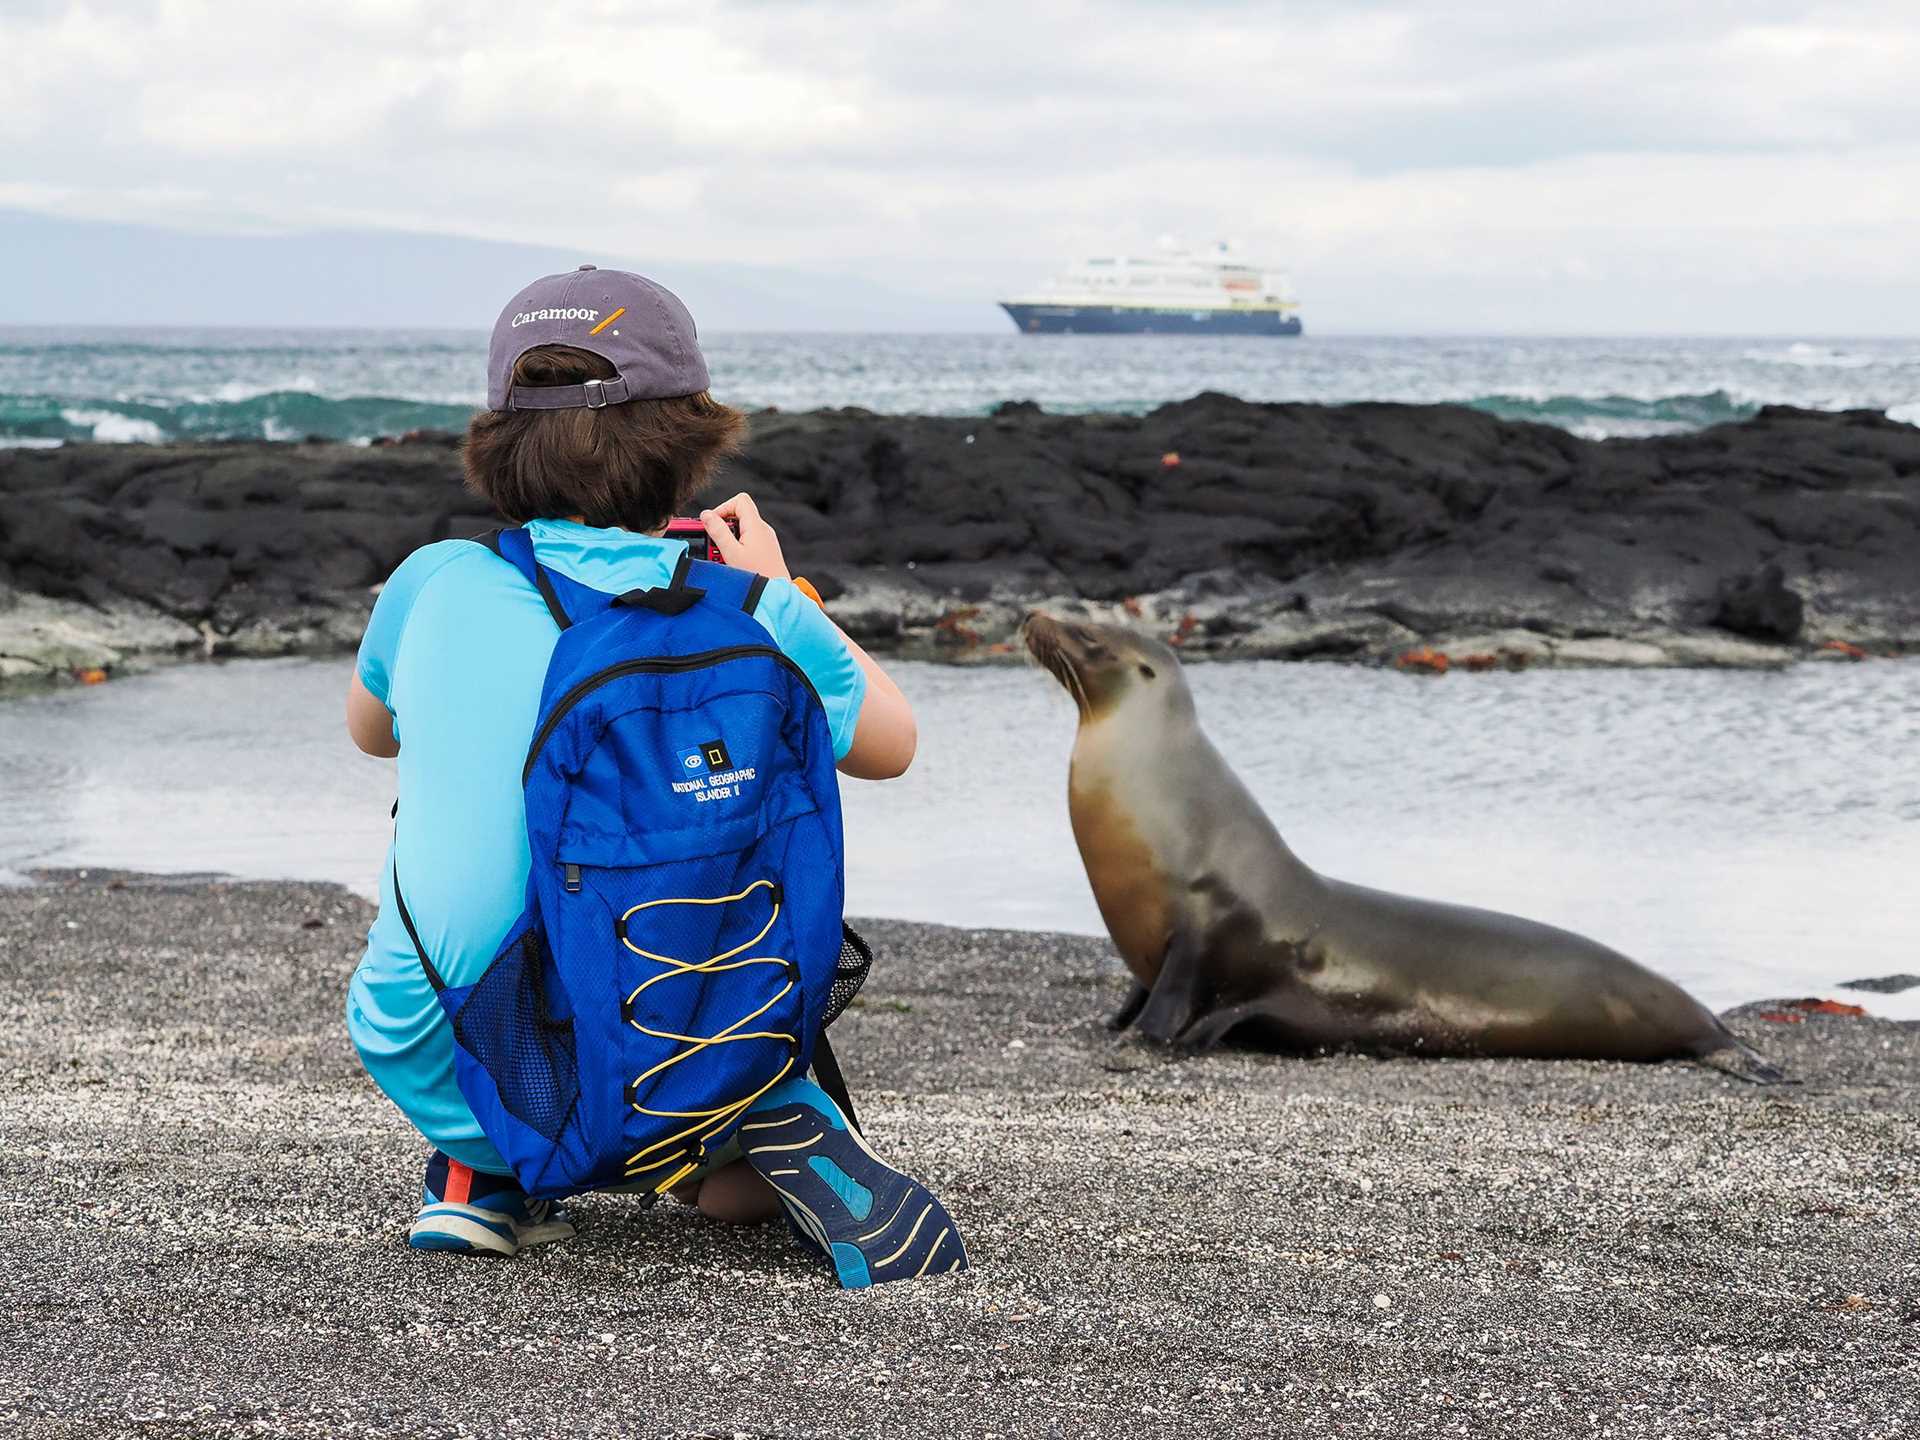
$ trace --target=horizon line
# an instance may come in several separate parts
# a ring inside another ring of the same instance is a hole
[[[1399,330],[1327,328],[1323,326],[1289,337],[1129,335],[1030,335],[1018,330],[977,328],[972,329],[787,327],[763,328],[716,327],[702,332],[702,340],[720,337],[816,336],[829,337],[968,338],[993,336],[1041,345],[1062,341],[1206,341],[1226,347],[1264,348],[1251,342],[1279,340],[1293,346],[1319,339],[1368,340],[1459,339],[1561,341],[1606,340],[1689,340],[1880,341],[1920,340],[1920,330],[1831,332],[1764,330],[1509,330],[1458,328],[1418,328]],[[176,321],[109,322],[105,321],[17,321],[0,318],[0,331],[218,331],[253,334],[278,332],[399,334],[429,332],[486,336],[492,328],[488,324],[454,325],[423,322],[404,324],[353,324],[292,322],[237,324]]]

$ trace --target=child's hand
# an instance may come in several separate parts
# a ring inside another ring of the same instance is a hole
[[[761,516],[751,496],[742,492],[714,507],[702,511],[699,518],[724,563],[776,579],[791,579],[776,532]],[[738,525],[737,537],[728,523],[730,519]]]

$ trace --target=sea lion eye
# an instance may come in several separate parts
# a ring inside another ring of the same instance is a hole
[[[1156,672],[1151,666],[1145,663],[1138,664],[1138,671],[1144,678],[1151,679],[1155,677]]]

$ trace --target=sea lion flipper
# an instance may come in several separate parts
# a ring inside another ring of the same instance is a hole
[[[1739,1040],[1729,1037],[1728,1044],[1699,1056],[1699,1063],[1747,1082],[1762,1085],[1795,1083],[1784,1070]]]
[[[1135,983],[1131,988],[1129,995],[1120,1008],[1107,1022],[1108,1028],[1114,1031],[1123,1031],[1134,1023],[1146,1003],[1150,992],[1145,986]]]
[[[1230,1032],[1243,1023],[1258,1016],[1268,1013],[1268,1007],[1258,1002],[1209,1011],[1199,1016],[1176,1037],[1175,1043],[1185,1048],[1198,1049],[1210,1048],[1227,1037]]]
[[[1167,1044],[1185,1043],[1182,1037],[1191,1029],[1202,1010],[1198,946],[1187,940],[1183,933],[1177,933],[1168,945],[1157,976],[1136,1017],[1136,1028],[1148,1037]]]

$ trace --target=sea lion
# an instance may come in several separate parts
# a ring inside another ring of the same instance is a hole
[[[1035,612],[1023,629],[1027,649],[1073,696],[1080,713],[1068,784],[1072,826],[1100,912],[1137,986],[1112,1023],[1182,1047],[1209,1047],[1234,1032],[1291,1050],[1365,1049],[1429,1055],[1699,1061],[1753,1082],[1778,1080],[1782,1073],[1732,1035],[1711,1012],[1668,979],[1586,937],[1520,917],[1377,891],[1321,876],[1294,856],[1258,804],[1203,734],[1177,657],[1164,643],[1119,627],[1065,623]]]

